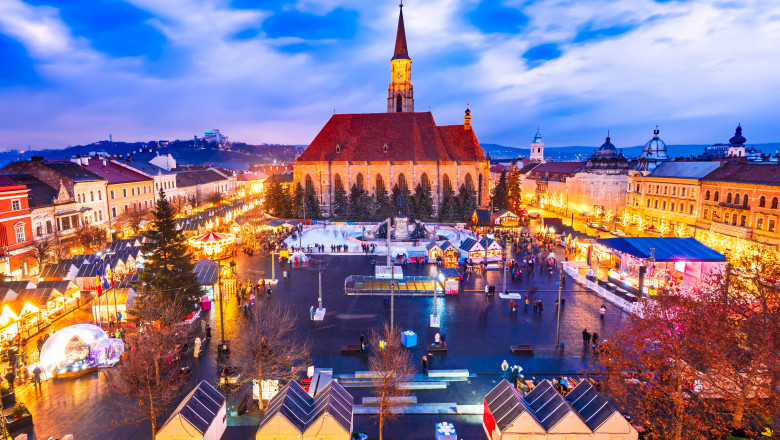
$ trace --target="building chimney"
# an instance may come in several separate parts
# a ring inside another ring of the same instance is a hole
[[[465,112],[464,121],[464,129],[469,130],[471,130],[471,117],[469,108],[469,104],[467,102],[467,108]]]
[[[85,166],[89,165],[89,157],[87,156],[85,156],[81,158],[81,164]]]
[[[104,167],[107,166],[107,162],[105,159],[103,160],[102,161]]]

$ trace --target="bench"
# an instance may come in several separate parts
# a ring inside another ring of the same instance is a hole
[[[513,354],[533,354],[533,349],[531,345],[525,344],[521,344],[517,345],[510,345],[510,349]]]
[[[399,397],[388,397],[387,399],[393,406],[408,405],[417,405],[417,396],[401,396]],[[380,402],[380,399],[376,397],[362,397],[362,404],[366,406],[379,406]]]
[[[447,347],[444,345],[428,345],[427,349],[427,353],[429,354],[436,353],[441,353],[446,354],[447,352]]]
[[[362,353],[363,351],[360,344],[349,344],[341,347],[341,353],[344,354],[355,354]]]

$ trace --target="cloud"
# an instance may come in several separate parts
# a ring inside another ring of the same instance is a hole
[[[0,50],[13,66],[0,72],[0,98],[5,103],[0,123],[1,147],[56,147],[108,138],[128,140],[188,138],[216,125],[234,141],[309,143],[333,112],[384,112],[398,9],[394,3],[357,0],[158,0],[47,2],[33,4],[8,0],[0,4]],[[780,5],[754,0],[728,4],[714,0],[656,2],[652,0],[488,0],[407,0],[404,8],[417,110],[432,110],[439,124],[461,123],[466,101],[471,104],[474,127],[481,141],[526,146],[540,125],[548,145],[600,145],[608,128],[618,147],[644,144],[657,122],[667,143],[719,143],[730,137],[737,122],[743,122],[748,142],[777,141],[772,115],[776,113],[780,97],[770,92],[780,86],[775,64],[780,55]]]

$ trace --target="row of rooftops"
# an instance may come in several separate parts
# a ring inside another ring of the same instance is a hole
[[[723,161],[675,160],[660,163],[653,171],[646,175],[650,177],[665,178],[696,179],[704,181],[725,182],[734,182],[775,185],[780,183],[780,164],[774,163],[731,162]],[[546,175],[572,176],[581,170],[585,162],[548,162],[544,163],[531,163],[518,170],[519,174],[528,178],[542,178]]]

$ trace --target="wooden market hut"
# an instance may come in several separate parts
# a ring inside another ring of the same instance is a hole
[[[506,380],[502,381],[488,393],[484,399],[483,428],[490,439],[517,440],[531,436],[552,440],[565,440],[575,436],[579,439],[637,440],[638,433],[609,400],[599,394],[587,380],[581,381],[565,398],[555,390],[550,382],[545,379],[524,396]]]
[[[476,239],[469,238],[462,241],[459,248],[463,251],[462,254],[465,258],[469,258],[473,260],[481,261],[480,259],[484,258],[485,249]]]
[[[118,313],[122,313],[122,322],[128,319],[127,309],[132,309],[138,296],[135,289],[127,285],[122,285],[117,287],[106,290],[103,295],[94,299],[92,303],[92,311],[95,322],[107,322],[111,319],[106,315],[113,315],[115,319]]]
[[[74,265],[71,259],[66,259],[56,263],[44,264],[40,269],[38,275],[38,279],[42,281],[50,281],[67,280],[74,281],[79,268],[75,265]]]
[[[331,380],[329,384],[312,397],[295,381],[290,382],[271,399],[268,408],[255,436],[256,440],[347,440],[351,438],[353,423],[353,397],[337,382]]]
[[[428,256],[428,260],[431,262],[435,262],[439,258],[443,258],[443,252],[441,248],[436,241],[431,241],[426,245],[426,249]]]
[[[496,225],[505,226],[519,226],[520,217],[511,211],[506,209],[502,209],[492,215],[491,218],[492,224]]]
[[[223,436],[227,426],[226,417],[226,399],[219,391],[206,381],[201,381],[183,400],[157,433],[155,440],[220,440]]]
[[[438,246],[442,249],[443,258],[443,267],[455,267],[457,266],[460,253],[456,246],[448,241],[444,241],[443,243]]]

